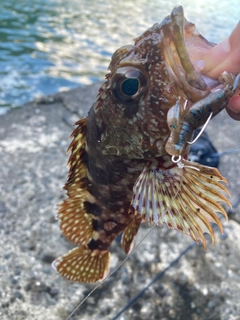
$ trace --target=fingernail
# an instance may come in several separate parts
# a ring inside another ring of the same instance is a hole
[[[240,112],[240,96],[235,96],[233,97],[229,100],[228,107],[233,113],[239,114]]]
[[[204,69],[205,65],[205,64],[204,60],[199,60],[195,62],[195,68],[196,68],[198,72],[200,72]]]
[[[232,109],[230,105],[228,105],[228,109],[232,111],[233,113],[238,114],[240,113],[240,112],[233,108]]]
[[[229,39],[230,38],[227,38],[223,40],[219,45],[224,52],[229,53],[231,50]]]

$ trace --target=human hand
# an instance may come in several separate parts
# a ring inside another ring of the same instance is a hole
[[[226,71],[232,73],[240,73],[240,20],[239,22],[229,37],[214,47],[205,54],[203,58],[205,66],[202,71],[209,76],[215,78],[219,76],[222,72]],[[232,118],[236,120],[240,120],[240,89],[238,89],[233,97],[229,101],[228,107],[226,109],[228,113]]]

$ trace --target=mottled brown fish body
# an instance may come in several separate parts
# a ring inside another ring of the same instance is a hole
[[[127,239],[126,236],[123,236],[122,246],[125,252],[128,253],[132,242],[142,220],[141,215],[135,215],[135,210],[129,208],[133,194],[133,185],[143,168],[142,161],[103,155],[100,148],[98,133],[94,111],[93,107],[89,113],[88,120],[84,119],[78,122],[78,128],[72,133],[73,141],[70,146],[70,149],[72,154],[69,160],[69,177],[65,187],[68,192],[69,198],[60,205],[59,215],[60,227],[65,237],[81,247],[72,250],[67,256],[67,262],[63,259],[66,264],[63,268],[63,272],[69,273],[68,264],[71,265],[71,273],[67,278],[71,280],[79,280],[76,276],[73,270],[72,266],[77,260],[76,267],[83,265],[86,260],[86,265],[93,264],[92,268],[88,270],[85,266],[80,279],[81,281],[90,282],[94,282],[104,277],[109,267],[109,255],[108,248],[117,235],[124,231],[127,227],[131,229],[131,239]],[[101,263],[98,268],[94,268],[94,273],[90,271],[99,262],[96,262],[101,257]]]
[[[125,158],[120,156],[112,155],[104,155],[101,149],[101,133],[99,136],[99,128],[96,123],[96,117],[94,107],[89,112],[87,127],[89,131],[87,138],[88,166],[87,164],[89,182],[88,187],[88,191],[94,198],[94,204],[87,204],[89,211],[95,218],[93,221],[95,231],[99,233],[97,243],[94,241],[88,245],[91,250],[96,248],[107,249],[115,237],[125,229],[136,218],[134,211],[130,212],[129,209],[133,193],[133,186],[137,178],[141,172],[144,166],[142,160]]]
[[[195,69],[198,60],[202,59],[203,54],[213,46],[197,32],[194,25],[185,20],[181,6],[175,9],[161,24],[156,24],[142,35],[134,40],[134,44],[122,47],[114,53],[105,82],[100,89],[88,116],[76,123],[77,127],[72,135],[72,142],[69,148],[71,155],[69,159],[69,175],[65,188],[69,197],[59,206],[60,228],[65,237],[79,246],[53,262],[54,268],[67,279],[75,281],[95,282],[104,278],[108,274],[110,257],[109,246],[118,235],[123,232],[121,244],[126,254],[131,250],[134,238],[142,221],[163,225],[179,230],[188,235],[195,241],[201,240],[205,248],[206,242],[203,234],[208,231],[214,240],[211,222],[216,222],[222,231],[222,226],[215,212],[226,214],[219,201],[229,202],[221,193],[228,190],[218,181],[226,181],[217,170],[187,161],[188,149],[188,141],[197,125],[202,125],[202,119],[196,120],[189,116],[192,111],[197,112],[204,107],[207,98],[208,106],[214,104],[214,115],[226,105],[236,86],[235,76],[216,79],[213,86],[212,80],[201,76]],[[217,90],[227,93],[217,100],[212,98]],[[175,161],[175,156],[180,157]]]

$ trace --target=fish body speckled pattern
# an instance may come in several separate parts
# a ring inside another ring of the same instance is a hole
[[[220,182],[227,182],[216,169],[188,161],[189,146],[194,130],[223,109],[239,84],[239,76],[225,73],[217,79],[211,79],[198,73],[195,68],[197,62],[207,50],[211,49],[213,45],[197,32],[195,26],[184,18],[182,6],[177,6],[161,24],[156,24],[134,40],[133,44],[122,47],[113,54],[106,78],[87,117],[77,122],[69,149],[69,175],[65,187],[68,197],[59,207],[58,217],[63,235],[78,246],[55,260],[52,265],[62,276],[72,281],[95,282],[104,278],[108,274],[110,262],[109,248],[113,240],[123,232],[121,244],[126,254],[130,252],[134,239],[142,222],[166,226],[179,230],[197,242],[201,241],[206,248],[204,233],[208,232],[214,240],[211,222],[217,223],[222,232],[222,225],[216,213],[220,212],[227,218],[225,211],[219,202],[223,201],[230,205],[229,201],[222,193],[228,191]]]

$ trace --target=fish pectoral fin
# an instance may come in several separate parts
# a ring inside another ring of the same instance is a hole
[[[73,249],[67,253],[58,258],[52,263],[52,267],[59,273],[68,280],[81,282],[92,283],[102,280],[108,275],[110,263],[110,252],[107,250],[103,251],[97,250],[90,250],[86,245],[81,247],[77,247]]]
[[[142,215],[144,221],[150,223],[154,223],[159,224],[162,217],[168,210],[171,205],[171,202],[179,193],[182,180],[183,170],[177,167],[174,167],[170,169],[160,169],[151,165],[147,165],[142,172],[136,181],[133,188],[134,195],[131,204],[136,211],[138,213]]]
[[[122,236],[121,243],[122,248],[126,254],[129,254],[131,251],[133,247],[134,241],[134,239],[137,233],[139,228],[142,221],[142,217],[140,214],[140,216],[138,215],[125,229]]]
[[[231,206],[230,201],[221,192],[229,194],[227,189],[219,182],[228,182],[221,175],[217,169],[184,160],[183,167],[174,167],[170,169],[162,170],[149,167],[144,169],[134,186],[134,196],[132,201],[132,205],[137,213],[141,214],[146,222],[153,223],[160,225],[166,224],[170,228],[176,229],[191,237],[197,243],[200,239],[206,249],[206,241],[204,235],[205,232],[210,234],[214,243],[214,234],[211,224],[213,222],[217,224],[223,233],[223,227],[216,213],[220,211],[227,219],[227,214],[219,202],[224,202]]]

